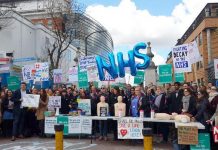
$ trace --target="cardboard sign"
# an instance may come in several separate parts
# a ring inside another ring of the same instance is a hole
[[[77,100],[78,104],[78,109],[80,109],[85,112],[87,112],[84,114],[88,115],[91,115],[91,100],[89,99],[79,99]]]
[[[187,145],[197,145],[198,143],[198,129],[197,127],[185,126],[178,126],[178,144]]]
[[[118,120],[118,139],[143,139],[142,131],[143,127],[143,121],[142,119],[130,118],[122,118]]]
[[[34,78],[33,70],[35,70],[34,67],[34,65],[26,65],[22,67],[22,71],[23,81],[27,81],[35,79]]]
[[[68,78],[69,82],[78,82],[78,67],[77,66],[75,67],[69,68],[68,74]]]
[[[180,73],[189,72],[193,71],[191,69],[191,65],[192,65],[190,60],[189,53],[188,44],[184,44],[182,45],[181,45],[173,47],[172,53],[174,68],[175,73]]]
[[[61,96],[49,96],[48,108],[61,108]]]
[[[62,69],[54,69],[53,72],[53,79],[54,83],[61,83],[62,81]]]
[[[27,94],[23,97],[22,106],[25,107],[32,107],[36,108],[40,105],[39,104],[40,95],[28,94]]]
[[[44,130],[45,134],[55,134],[54,125],[57,124],[57,118],[55,117],[45,117],[45,129]]]
[[[92,65],[96,66],[96,61],[95,56],[83,56],[85,57],[80,57],[79,65],[81,73],[82,72],[87,71],[87,66],[94,66]]]
[[[218,143],[218,126],[214,126],[216,127],[213,127],[213,133],[214,143]]]
[[[199,133],[198,136],[198,141],[199,141],[198,145],[192,145],[190,146],[190,150],[210,150],[210,135],[206,133]]]
[[[48,81],[49,79],[49,66],[47,62],[43,63],[35,63],[35,70],[36,70],[34,78],[35,81]]]
[[[100,107],[100,116],[103,117],[107,116],[108,112],[107,107]]]
[[[190,43],[189,42],[188,47],[189,57],[191,64],[198,63],[196,62],[202,61],[202,58],[199,51],[196,41],[194,41]]]

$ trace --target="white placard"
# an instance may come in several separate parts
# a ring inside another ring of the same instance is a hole
[[[88,82],[99,81],[98,73],[97,66],[87,66],[87,72],[88,78]]]
[[[143,121],[142,119],[130,118],[122,118],[118,120],[118,139],[143,139],[142,131],[143,127]]]
[[[27,81],[32,80],[34,79],[33,70],[35,70],[34,65],[26,65],[22,67],[22,71],[23,81]]]
[[[202,61],[202,58],[199,51],[196,41],[194,41],[188,44],[188,46],[189,57],[191,64],[193,64],[197,62]]]
[[[26,94],[26,96],[25,94],[23,98],[22,105],[24,107],[32,107],[36,108],[40,105],[39,104],[40,95]]]
[[[81,118],[79,117],[69,117],[68,120],[69,123],[68,128],[69,134],[80,134],[81,132],[81,127],[82,129],[81,125],[82,123],[81,122]]]
[[[55,117],[45,117],[45,130],[44,128],[45,132],[44,130],[45,134],[55,134],[55,132],[54,127],[56,123],[57,125],[57,118]]]
[[[78,109],[82,109],[81,110],[86,112],[86,115],[91,115],[91,104],[90,99],[79,99],[77,100],[78,104]]]
[[[83,118],[82,120],[81,129],[81,133],[84,134],[92,134],[92,119],[88,118]]]
[[[174,72],[177,73],[191,72],[192,71],[191,68],[191,62],[189,57],[188,44],[185,44],[181,45],[173,47],[172,52],[173,61],[174,67]]]
[[[73,82],[78,82],[78,67],[73,67],[69,69],[68,74],[68,78],[69,80],[68,81],[72,83]]]
[[[34,78],[35,81],[48,81],[49,79],[49,66],[47,62],[43,63],[35,63],[35,67],[36,71]]]
[[[91,66],[95,65],[96,67],[96,61],[95,56],[83,56],[82,58],[81,56],[79,62],[80,72],[84,72],[87,71],[87,66]]]
[[[62,81],[62,69],[54,69],[53,72],[53,79],[54,83],[61,83]]]
[[[214,59],[214,67],[215,75],[215,79],[218,79],[218,59]]]
[[[61,96],[49,96],[48,108],[61,108]]]

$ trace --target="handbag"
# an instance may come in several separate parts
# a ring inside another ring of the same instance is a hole
[[[3,114],[3,120],[13,120],[13,113],[8,111],[5,111]]]

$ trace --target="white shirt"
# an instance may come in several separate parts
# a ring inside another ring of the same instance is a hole
[[[21,91],[21,99],[23,102],[23,98],[26,94],[26,90],[22,91],[23,90],[19,90]],[[22,103],[21,101],[21,105],[20,108],[23,108]]]

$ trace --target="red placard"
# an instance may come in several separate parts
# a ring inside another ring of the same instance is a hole
[[[213,133],[214,143],[218,143],[218,126],[214,126],[216,127],[213,127]]]

